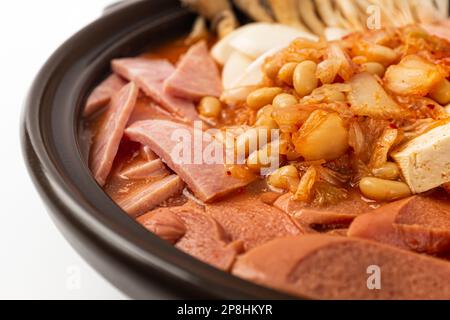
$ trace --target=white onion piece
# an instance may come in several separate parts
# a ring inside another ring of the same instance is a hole
[[[326,28],[324,32],[325,37],[327,41],[332,41],[339,40],[351,33],[350,31],[340,28]]]
[[[309,33],[285,25],[272,23],[253,23],[248,25],[242,30],[237,29],[239,33],[229,39],[229,45],[238,51],[252,58],[256,59],[269,50],[275,47],[287,46],[294,40],[299,37],[314,41],[318,41],[317,37]]]
[[[231,85],[232,88],[236,87],[255,86],[260,85],[264,78],[263,65],[265,61],[268,57],[273,55],[286,47],[286,45],[282,46],[276,47],[270,50],[263,54],[246,68],[236,82]]]
[[[232,86],[242,75],[243,70],[245,70],[252,64],[253,60],[239,52],[235,50],[231,55],[225,64],[222,73],[222,80],[223,86],[225,90],[231,88]]]
[[[246,31],[247,29],[252,28],[255,23],[251,23],[238,28],[223,38],[214,45],[211,50],[211,54],[215,61],[221,65],[224,65],[235,50],[230,44],[233,39]]]
[[[256,86],[246,86],[244,87],[237,87],[226,90],[223,92],[220,98],[221,101],[228,105],[235,105],[243,102],[246,101],[247,96],[257,88]]]

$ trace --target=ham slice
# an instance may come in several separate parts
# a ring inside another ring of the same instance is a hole
[[[349,236],[364,238],[386,243],[405,249],[412,250],[418,252],[432,254],[440,254],[450,251],[450,202],[445,194],[438,198],[438,194],[433,196],[415,196],[384,205],[378,209],[366,214],[359,216],[352,224],[348,232]]]
[[[146,162],[140,163],[135,164],[121,172],[120,176],[125,179],[141,179],[154,178],[160,176],[165,176],[169,173],[163,163],[160,159],[151,160]]]
[[[171,169],[178,174],[200,200],[206,202],[210,202],[246,185],[252,181],[237,179],[228,175],[223,163],[208,163],[203,159],[203,155],[209,150],[223,150],[224,153],[226,148],[207,133],[183,124],[165,120],[149,120],[140,122],[134,124],[126,130],[127,136],[133,141],[149,146],[167,165]],[[190,154],[189,159],[178,159],[180,152],[180,147],[186,150]],[[197,146],[194,140],[195,136],[200,137],[201,146]],[[188,141],[180,140],[175,135],[181,134],[188,139]],[[202,159],[195,159],[196,155],[200,155]]]
[[[255,197],[253,197],[245,192],[236,196],[230,197],[220,202],[212,204],[206,206],[206,213],[217,221],[221,225],[232,240],[239,240],[243,242],[246,251],[265,243],[276,238],[292,235],[299,235],[303,233],[285,213],[276,208],[269,205],[265,204]]]
[[[94,140],[91,150],[90,163],[90,168],[97,182],[103,187],[111,170],[114,159],[116,155],[127,123],[133,111],[139,92],[138,87],[132,82],[121,89],[117,94],[113,96],[110,107],[107,111],[102,125]]]
[[[136,106],[133,112],[127,125],[127,127],[131,125],[136,122],[146,120],[156,119],[177,120],[175,116],[171,114],[166,110],[161,107],[147,97],[144,96],[139,98],[136,104]],[[182,119],[177,119],[181,121]]]
[[[97,86],[92,92],[88,98],[84,108],[83,115],[84,117],[88,117],[100,109],[106,106],[110,101],[113,95],[118,92],[126,85],[126,82],[120,77],[115,74],[111,75]]]
[[[164,87],[166,92],[172,95],[186,99],[197,101],[206,96],[211,96],[220,97],[222,90],[221,78],[218,67],[209,53],[207,45],[205,41],[201,41],[190,48],[186,54],[182,57],[177,66],[176,70],[165,82]]]
[[[371,241],[334,236],[322,235],[305,235],[301,236],[277,239],[258,247],[239,257],[233,267],[233,274],[242,278],[296,295],[303,298],[328,299],[450,299],[450,263],[442,260],[421,255]],[[380,288],[377,282],[377,274],[379,281]]]
[[[150,184],[144,184],[134,192],[128,194],[124,197],[119,199],[115,199],[117,204],[132,217],[137,217],[153,209],[164,201],[178,194],[180,194],[184,187],[184,184],[178,176],[174,175],[170,175],[160,180]]]
[[[197,112],[193,103],[189,101],[172,96],[164,91],[164,82],[175,70],[172,64],[167,60],[158,59],[154,60],[142,58],[126,58],[122,59],[117,59],[112,61],[112,68],[116,74],[136,83],[144,93],[168,111],[184,119],[189,122],[199,119]]]
[[[274,206],[287,213],[293,217],[299,224],[307,228],[319,231],[326,231],[330,229],[348,227],[353,220],[360,214],[371,210],[370,203],[363,200],[358,192],[354,191],[350,191],[347,199],[339,201],[338,203],[320,207],[319,206],[315,207],[308,203],[294,200],[291,193],[288,193],[282,196],[275,201]]]
[[[172,225],[169,230],[173,232],[174,216],[183,223],[185,231],[180,239],[176,243],[176,247],[202,261],[222,270],[228,271],[231,267],[235,259],[236,255],[240,252],[242,247],[240,242],[234,242],[230,243],[226,234],[219,224],[212,218],[206,215],[203,210],[190,203],[181,207],[161,208],[142,216],[138,221],[145,226],[152,232],[156,229],[151,225],[155,224],[154,220],[156,214],[160,225]],[[173,237],[164,232],[160,227],[155,233],[163,238]],[[175,229],[180,230],[179,226]]]
[[[143,144],[140,149],[140,154],[146,161],[150,161],[153,160],[158,159],[158,158],[154,152],[147,146],[143,146]]]

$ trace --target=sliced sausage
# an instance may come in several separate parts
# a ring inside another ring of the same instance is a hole
[[[351,190],[347,199],[325,206],[312,206],[310,203],[294,200],[292,194],[288,193],[282,196],[275,201],[274,206],[287,213],[293,217],[299,224],[308,228],[319,231],[326,231],[332,229],[348,227],[353,220],[360,214],[371,210],[370,203],[363,200],[358,192]]]
[[[183,221],[175,214],[166,208],[161,208],[141,216],[137,220],[140,224],[153,233],[162,239],[174,245],[184,236],[186,232],[186,228]]]
[[[176,243],[176,247],[183,251],[204,262],[223,270],[228,271],[234,262],[237,255],[242,250],[242,246],[240,242],[230,242],[229,238],[221,226],[212,218],[204,213],[202,209],[193,204],[189,203],[181,207],[161,208],[155,211],[147,214],[137,220],[150,230],[165,239],[169,238],[173,239],[180,235],[182,230],[179,225],[179,221],[183,224],[185,232]],[[159,225],[171,225],[171,227],[163,229],[154,227],[156,218]],[[176,229],[176,235],[168,234],[161,231],[168,231],[172,233],[173,229]],[[177,226],[173,226],[174,222]]]
[[[349,236],[364,238],[382,242],[397,246],[401,248],[407,249],[422,253],[437,254],[450,251],[450,201],[447,196],[436,194],[432,196],[415,196],[384,205],[372,212],[359,216],[352,224],[348,232]]]
[[[303,298],[328,299],[450,299],[450,263],[439,259],[421,255],[371,241],[317,234],[277,239],[258,247],[239,257],[233,268],[233,274],[242,278],[296,295]]]
[[[302,234],[303,230],[296,226],[289,216],[280,210],[272,206],[265,204],[255,197],[250,196],[246,192],[242,192],[240,195],[230,197],[222,201],[215,203],[206,206],[206,213],[215,219],[225,230],[232,240],[239,240],[243,242],[246,251],[279,237]]]

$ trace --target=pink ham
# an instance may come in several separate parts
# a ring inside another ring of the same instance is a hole
[[[179,97],[191,100],[197,101],[206,96],[211,96],[220,97],[222,90],[221,77],[217,66],[209,53],[206,42],[203,41],[191,47],[187,53],[182,57],[177,66],[176,71],[165,81],[165,89],[167,93]]]
[[[114,72],[131,81],[134,81],[144,93],[171,113],[173,113],[189,122],[199,119],[197,112],[193,103],[189,101],[172,96],[164,91],[164,82],[168,77],[172,75],[175,70],[172,64],[166,60],[153,60],[142,58],[126,58],[124,59],[117,59],[112,61],[112,67]]]
[[[136,104],[136,106],[131,116],[127,127],[131,125],[136,122],[146,120],[156,119],[177,120],[174,116],[151,100],[147,97],[144,96],[139,98]],[[182,119],[177,119],[180,120]]]
[[[113,74],[106,79],[97,86],[92,92],[88,98],[83,112],[83,117],[88,117],[103,107],[105,107],[110,101],[112,96],[125,86],[126,82],[121,78],[117,75]]]
[[[139,92],[137,85],[132,82],[124,87],[112,98],[111,105],[106,114],[102,125],[94,140],[91,150],[90,161],[90,168],[97,182],[102,186],[104,185],[112,167],[113,162],[117,153],[125,128],[133,111]]]
[[[159,205],[164,201],[178,194],[180,194],[184,187],[184,184],[178,176],[174,175],[170,175],[156,182],[144,184],[135,191],[119,199],[115,199],[119,206],[132,217],[137,217],[153,209]]]
[[[132,165],[120,173],[120,176],[125,179],[142,179],[153,178],[167,175],[168,172],[165,166],[160,159],[157,159],[149,161]]]
[[[173,122],[165,120],[149,120],[140,122],[134,124],[126,130],[126,134],[131,140],[148,146],[175,172],[182,178],[199,199],[206,202],[210,202],[246,185],[251,182],[237,179],[228,175],[223,163],[206,163],[203,158],[193,160],[195,155],[203,155],[208,146],[208,149],[225,150],[224,146],[220,144],[207,133],[201,131],[180,123]],[[172,157],[179,155],[174,150],[184,146],[181,142],[172,138],[173,132],[184,135],[191,141],[182,141],[190,144],[185,146],[190,152],[192,157],[183,163],[182,159],[176,159]],[[203,143],[198,148],[194,141],[194,136],[199,136]],[[211,145],[215,147],[210,149]]]
[[[147,146],[141,146],[140,150],[140,154],[146,161],[150,161],[153,160],[158,159],[158,158],[154,152]]]

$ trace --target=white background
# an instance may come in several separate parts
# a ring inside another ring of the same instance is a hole
[[[35,75],[51,54],[62,42],[78,30],[101,14],[103,8],[115,0],[1,0],[0,6],[0,135],[2,142],[0,149],[0,171],[0,299],[121,299],[126,298],[108,283],[81,259],[78,255],[65,241],[48,216],[29,178],[22,159],[19,137],[20,114],[27,91]]]

